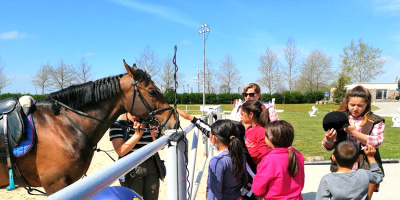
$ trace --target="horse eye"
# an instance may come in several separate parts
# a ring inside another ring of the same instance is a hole
[[[152,95],[152,96],[156,94],[156,91],[154,90],[150,90],[149,89],[148,94]]]

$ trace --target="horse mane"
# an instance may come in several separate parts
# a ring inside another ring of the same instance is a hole
[[[56,100],[61,102],[75,109],[84,106],[88,104],[95,103],[109,98],[120,92],[120,79],[127,73],[100,79],[95,81],[91,81],[78,85],[73,85],[69,87],[53,93],[49,94],[46,100]],[[151,80],[151,78],[148,73],[140,69],[136,69],[136,72],[140,75],[140,80],[145,82],[146,86]]]
[[[61,102],[73,108],[79,108],[83,106],[91,103],[95,103],[100,101],[111,97],[120,92],[120,79],[125,74],[120,74],[120,75],[108,77],[94,81],[90,81],[79,85],[73,85],[69,87],[53,93],[49,94],[46,100],[56,100]]]

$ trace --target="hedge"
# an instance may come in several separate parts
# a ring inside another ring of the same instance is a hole
[[[268,102],[275,98],[275,103],[280,104],[295,104],[310,103],[314,103],[323,99],[324,97],[324,93],[319,91],[317,92],[309,92],[304,94],[300,92],[296,91],[290,92],[291,91],[286,91],[282,93],[266,94],[262,94],[262,100]],[[242,94],[232,93],[228,93],[218,94],[213,93],[205,95],[206,103],[209,104],[233,104],[234,99],[243,99]],[[182,94],[177,94],[177,104],[203,104],[203,93],[184,93]],[[169,104],[173,104],[174,102],[175,94],[172,92],[165,92],[164,96]]]

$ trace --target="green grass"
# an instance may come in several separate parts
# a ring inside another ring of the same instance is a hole
[[[337,109],[339,105],[330,104],[324,105],[306,104],[276,104],[276,110],[284,110],[284,112],[278,114],[280,119],[285,120],[291,123],[295,130],[295,140],[293,146],[300,151],[305,157],[318,156],[323,156],[326,161],[332,153],[322,149],[321,142],[324,136],[324,131],[322,127],[322,122],[323,118],[329,111]],[[385,139],[380,148],[380,153],[382,158],[400,158],[400,145],[397,144],[400,140],[400,128],[391,127],[393,124],[391,117],[385,117],[386,122],[385,131]],[[188,113],[196,115],[201,115],[201,111],[199,111],[200,105],[188,105]],[[318,108],[318,112],[316,113],[316,117],[309,117],[308,113],[313,105],[314,105]],[[224,111],[230,111],[233,109],[233,105],[223,104],[221,109]],[[187,106],[183,105],[178,105],[178,108],[185,110]],[[372,110],[377,109],[373,105]],[[191,111],[196,110],[198,111]]]

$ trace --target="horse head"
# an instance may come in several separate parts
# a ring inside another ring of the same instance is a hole
[[[131,67],[123,60],[125,68],[126,68],[128,75],[121,79],[121,88],[124,92],[126,97],[125,105],[125,109],[133,115],[142,118],[145,122],[154,124],[155,123],[162,128],[173,129],[179,127],[179,118],[175,111],[167,102],[158,87],[156,87],[150,76],[146,72],[142,70],[137,68],[135,64]],[[123,85],[128,86],[123,88]],[[122,84],[123,81],[125,84]],[[126,83],[127,81],[130,83]]]

